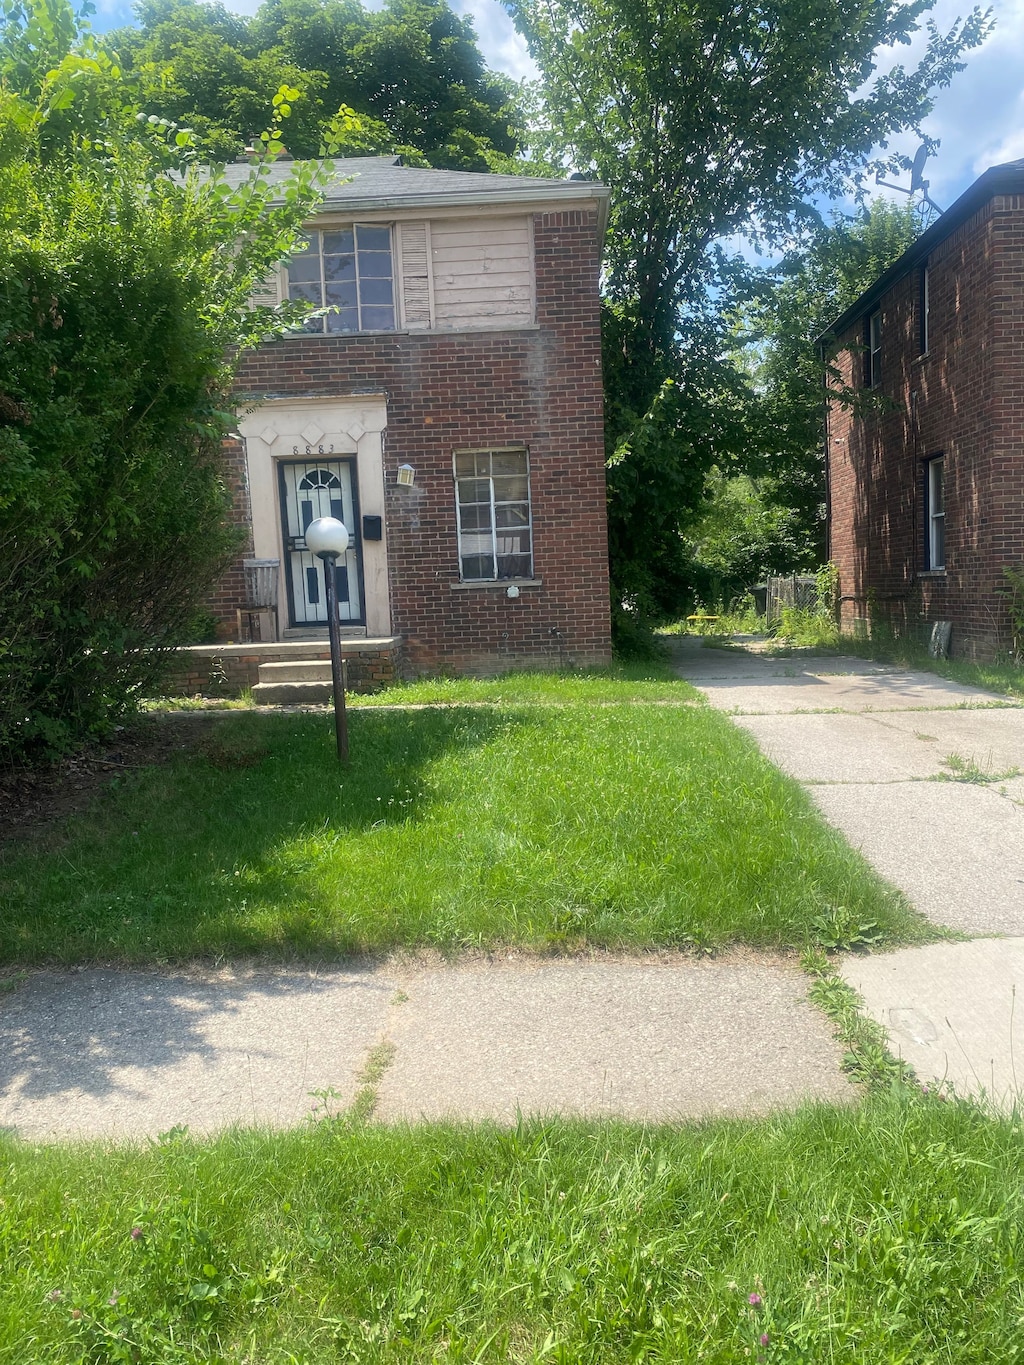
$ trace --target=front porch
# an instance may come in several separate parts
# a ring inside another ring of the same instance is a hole
[[[314,664],[330,660],[330,647],[326,632],[319,638],[236,644],[213,644],[182,647],[175,651],[175,661],[163,685],[163,696],[233,697],[261,683],[260,666],[270,666],[269,672],[280,675],[280,669],[272,666]],[[378,691],[401,675],[399,637],[349,637],[342,640],[342,652],[346,670],[346,686],[350,691],[366,693]]]

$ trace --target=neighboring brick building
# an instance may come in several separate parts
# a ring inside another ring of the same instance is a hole
[[[844,624],[883,619],[899,631],[922,632],[935,621],[952,622],[952,653],[965,657],[990,657],[1011,642],[1007,601],[1002,594],[1004,566],[1024,566],[1024,160],[994,167],[979,178],[832,327],[824,340],[840,343],[839,366],[849,386],[876,389],[884,400],[880,410],[856,416],[833,397],[828,406],[827,446],[830,558],[838,565]]]
[[[303,529],[315,515],[340,515],[355,539],[338,579],[344,625],[351,634],[400,638],[404,665],[411,670],[485,671],[525,665],[605,662],[610,654],[598,283],[608,192],[597,184],[405,168],[393,156],[335,162],[337,176],[310,227],[310,247],[268,285],[271,300],[290,294],[336,307],[301,333],[245,356],[238,377],[240,437],[226,452],[236,490],[236,516],[251,529],[248,554],[281,561],[279,616],[284,638],[326,634],[323,566],[304,549]],[[240,557],[212,603],[225,637],[232,635],[244,591]]]

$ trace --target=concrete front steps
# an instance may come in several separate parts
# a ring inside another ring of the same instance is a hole
[[[166,680],[163,695],[220,697],[235,695],[251,687],[256,704],[320,704],[331,700],[331,671],[329,642],[325,631],[322,636],[301,640],[240,644],[231,643],[184,647],[175,652],[175,661]],[[341,639],[347,690],[370,693],[388,685],[400,674],[400,640],[395,637],[378,638],[349,636]]]
[[[264,663],[259,666],[259,680],[252,690],[254,701],[259,705],[323,704],[332,701],[332,672],[330,659]],[[347,668],[343,653],[344,686],[348,687]]]
[[[291,657],[259,663],[258,681],[252,689],[253,698],[257,705],[325,704],[331,702],[333,692],[331,663],[328,648],[324,650],[325,641],[319,641],[315,657]],[[344,688],[359,691],[375,690],[361,666],[367,658],[377,656],[382,652],[390,653],[396,641],[349,637],[341,641]]]

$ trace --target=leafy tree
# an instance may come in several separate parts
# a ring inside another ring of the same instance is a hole
[[[317,195],[312,170],[299,171],[276,207],[262,165],[238,191],[194,168],[187,135],[134,116],[118,67],[96,42],[78,30],[65,0],[32,0],[0,14],[0,335],[5,355],[0,390],[0,754],[61,745],[107,725],[162,668],[161,650],[179,642],[231,545],[219,452],[227,422],[233,354],[281,330],[289,314],[251,306],[253,290],[274,262],[288,252]]]
[[[379,12],[364,10],[357,0],[267,0],[251,21],[231,14],[220,5],[193,0],[140,0],[136,10],[141,27],[121,29],[112,40],[141,85],[144,110],[192,126],[222,157],[235,157],[256,130],[266,90],[286,84],[302,92],[288,131],[289,148],[297,157],[316,156],[325,126],[343,105],[359,114],[359,137],[338,144],[341,153],[367,154],[403,151],[439,166],[485,170],[489,155],[512,155],[518,145],[510,84],[486,70],[470,21],[456,16],[444,0],[389,0]]]
[[[877,52],[911,41],[934,0],[767,0],[747,6],[728,0],[677,0],[668,8],[651,0],[505,0],[541,71],[549,128],[578,168],[595,173],[613,188],[606,289],[613,311],[605,353],[609,453],[621,465],[658,442],[658,457],[644,456],[635,482],[656,466],[664,499],[679,498],[673,510],[662,508],[663,539],[653,539],[645,522],[628,523],[616,476],[610,508],[615,596],[655,610],[665,603],[636,597],[636,581],[652,575],[640,561],[664,562],[674,576],[680,555],[671,522],[691,515],[690,490],[697,479],[677,471],[694,460],[728,466],[736,454],[735,444],[719,452],[705,442],[707,375],[694,367],[706,355],[709,305],[718,305],[720,368],[727,412],[740,377],[727,362],[728,316],[737,299],[737,275],[717,244],[740,233],[760,247],[786,246],[817,220],[813,200],[856,190],[878,147],[899,131],[919,130],[936,94],[962,66],[962,55],[986,37],[990,21],[978,8],[943,34],[928,20],[924,52],[915,68],[876,73]],[[660,394],[667,380],[673,382],[678,420],[669,432],[661,416]]]
[[[776,269],[763,271],[763,285],[735,317],[731,343],[737,367],[745,371],[749,388],[744,400],[752,414],[746,449],[737,463],[711,466],[704,487],[706,504],[696,521],[682,532],[691,585],[706,604],[726,600],[770,573],[810,572],[824,560],[823,388],[827,374],[837,377],[830,354],[822,354],[816,341],[832,321],[900,256],[924,226],[914,205],[879,200],[851,216],[837,216],[831,225],[821,225],[800,248],[787,253]],[[845,401],[856,402],[863,394],[847,393]]]

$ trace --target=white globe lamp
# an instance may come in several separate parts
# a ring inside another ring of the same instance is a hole
[[[346,554],[350,540],[349,533],[344,523],[334,517],[321,517],[311,522],[305,532],[306,549],[325,562],[326,598],[331,654],[337,755],[340,763],[348,763],[348,740],[343,668],[342,664],[336,574],[335,568],[337,560]]]

